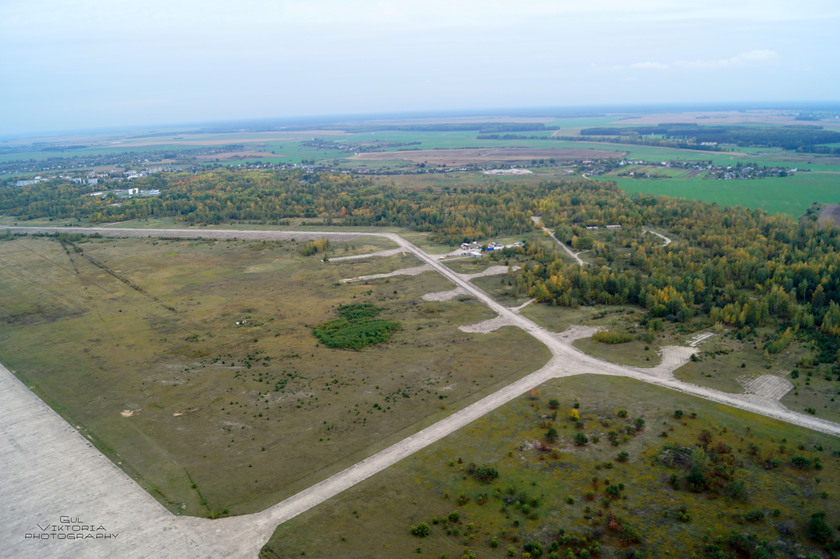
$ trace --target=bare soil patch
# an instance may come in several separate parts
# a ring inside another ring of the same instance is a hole
[[[512,322],[507,317],[501,316],[497,316],[497,317],[487,320],[472,324],[459,326],[459,330],[466,333],[477,333],[484,334],[492,332],[506,326],[512,325]]]
[[[840,225],[840,204],[829,204],[824,207],[820,213],[818,220],[819,225],[823,227],[827,225],[830,220],[835,226]]]
[[[236,160],[243,159],[264,158],[287,157],[283,154],[276,154],[267,152],[255,151],[232,151],[230,152],[226,152],[208,155],[197,156],[198,160],[208,161],[219,160]]]
[[[355,155],[350,159],[373,160],[405,160],[417,163],[426,163],[440,165],[456,165],[474,163],[483,163],[495,161],[528,161],[541,158],[552,158],[556,160],[571,161],[586,159],[611,158],[617,156],[616,152],[612,151],[581,149],[541,149],[519,148],[468,148],[463,149],[413,150],[386,152],[374,152]]]
[[[120,140],[113,142],[105,147],[137,147],[167,145],[189,145],[202,146],[231,144],[258,143],[269,141],[286,141],[304,139],[310,139],[314,136],[330,136],[345,135],[346,132],[338,130],[303,130],[290,132],[256,132],[243,137],[237,133],[232,133],[229,138],[222,134],[215,135],[215,138],[199,137],[194,138],[187,134],[175,138],[141,139],[134,141],[130,139]]]
[[[621,120],[622,124],[644,125],[649,124],[674,123],[692,123],[712,125],[717,124],[759,123],[764,124],[802,124],[796,121],[794,115],[773,110],[757,111],[709,111],[653,114],[631,117]]]
[[[442,302],[451,300],[459,296],[468,294],[467,291],[460,287],[455,288],[455,289],[424,294],[421,298],[425,301],[431,301]]]

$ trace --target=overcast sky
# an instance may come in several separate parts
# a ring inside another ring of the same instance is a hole
[[[836,0],[399,0],[0,0],[0,135],[97,127],[366,112],[652,103],[784,101],[840,101],[840,3]]]

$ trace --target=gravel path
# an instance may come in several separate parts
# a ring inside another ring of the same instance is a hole
[[[466,333],[489,333],[497,330],[505,326],[514,325],[507,317],[497,316],[497,317],[469,325],[463,325],[458,327],[458,329]]]
[[[537,300],[533,298],[528,300],[520,305],[516,307],[511,307],[511,311],[518,313],[519,313],[527,306],[531,304]]]
[[[673,241],[669,238],[664,235],[661,234],[650,230],[642,230],[642,233],[649,233],[659,237],[665,242],[659,246],[664,247],[668,245]]]
[[[467,281],[477,278],[498,275],[502,275],[508,273],[508,271],[515,271],[520,268],[517,266],[510,267],[501,265],[493,265],[480,272],[472,274],[461,274],[461,277]]]
[[[576,261],[579,266],[584,266],[585,262],[564,243],[558,240],[554,234],[554,232],[545,227],[542,227],[542,230],[548,234],[557,244],[561,246],[568,255]],[[539,223],[539,218],[534,219],[537,216],[531,216],[535,223]]]
[[[349,260],[353,260],[364,259],[372,257],[382,257],[391,256],[403,252],[403,248],[384,250],[366,254],[336,257],[329,257],[329,262],[336,262]]]
[[[424,294],[421,298],[425,301],[432,301],[443,302],[448,301],[462,295],[467,295],[467,291],[460,287],[456,287],[455,289]]]
[[[0,495],[8,507],[13,507],[3,528],[4,545],[17,545],[11,557],[61,557],[65,548],[54,547],[61,541],[24,541],[24,533],[37,528],[37,521],[60,524],[60,515],[76,516],[85,522],[98,523],[125,538],[126,548],[107,548],[105,556],[134,557],[213,557],[217,556],[254,558],[275,527],[451,433],[548,380],[578,374],[603,374],[629,377],[771,417],[840,437],[840,424],[789,411],[779,405],[767,406],[767,398],[757,395],[733,395],[679,381],[666,371],[694,349],[681,348],[655,369],[635,369],[601,361],[583,353],[569,345],[575,336],[592,335],[585,327],[576,327],[565,335],[550,332],[499,303],[471,283],[396,234],[377,234],[390,239],[425,263],[422,271],[433,269],[498,314],[496,322],[510,324],[525,330],[548,347],[554,356],[544,367],[355,465],[257,514],[219,520],[172,516],[8,373],[4,368],[0,373],[0,424],[3,434],[0,449],[2,459]],[[181,230],[154,230],[156,236],[188,238],[199,237],[253,239],[307,238],[299,232]],[[149,236],[150,230],[94,228],[39,228],[40,232],[73,232],[120,236]],[[73,545],[72,557],[100,557],[105,541]],[[371,233],[358,234],[306,232],[313,238],[350,238]],[[57,464],[69,474],[58,479]]]
[[[639,372],[667,379],[674,379],[673,371],[680,367],[689,361],[692,354],[698,353],[697,349],[693,347],[677,346],[665,346],[660,349],[660,364],[649,368],[637,367],[633,369]]]
[[[379,279],[403,275],[410,276],[418,275],[424,272],[431,270],[431,267],[427,265],[420,265],[422,266],[402,269],[387,273],[377,274],[344,279],[339,282],[346,283]]]

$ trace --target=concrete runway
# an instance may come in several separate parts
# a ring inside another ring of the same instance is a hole
[[[225,553],[212,548],[205,537],[196,533],[161,505],[35,395],[4,367],[0,364],[0,504],[0,557],[16,558],[169,558],[173,559],[231,557]]]

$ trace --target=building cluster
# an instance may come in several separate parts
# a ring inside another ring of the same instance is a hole
[[[475,240],[471,242],[466,242],[461,244],[461,251],[460,256],[469,256],[474,258],[478,258],[482,257],[484,253],[508,248],[521,247],[524,242],[517,242],[507,245],[497,242],[489,242],[487,245],[483,246]]]
[[[667,174],[657,172],[654,168],[671,169],[684,169],[690,172],[682,178],[691,178],[697,176],[718,180],[755,179],[770,177],[783,177],[803,171],[797,168],[773,167],[754,165],[748,165],[740,162],[733,165],[723,165],[715,164],[711,161],[670,160],[666,161],[624,160],[619,161],[611,160],[602,160],[598,161],[584,161],[580,170],[590,176],[604,175],[618,169],[627,168],[618,173],[618,176],[641,178],[662,179],[671,177]]]
[[[13,184],[20,187],[55,180],[64,180],[79,184],[94,186],[110,183],[118,183],[143,178],[150,174],[171,170],[160,167],[141,170],[128,170],[122,171],[116,170],[112,170],[108,172],[98,171],[79,172],[72,174],[66,173],[54,175],[38,175],[31,179],[19,180]]]

